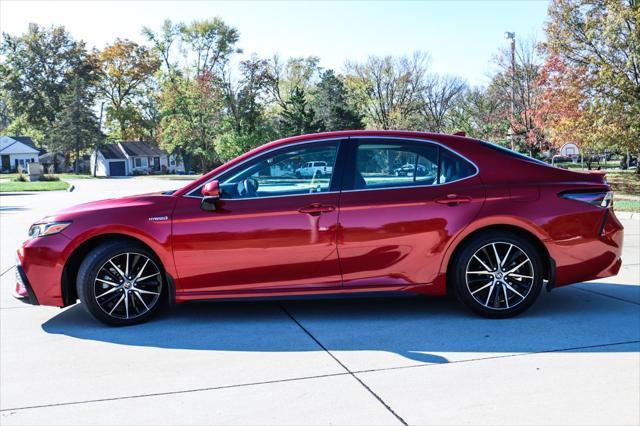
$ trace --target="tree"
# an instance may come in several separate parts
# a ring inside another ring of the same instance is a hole
[[[221,129],[223,118],[223,97],[219,87],[206,80],[189,79],[185,77],[177,77],[172,81],[167,79],[163,84],[158,104],[160,114],[159,137],[160,145],[171,153],[177,153],[184,159],[186,169],[191,170],[192,160],[198,161],[198,169],[202,171],[208,170],[211,166],[219,161],[214,146],[214,142]]]
[[[291,136],[318,132],[322,125],[316,120],[314,110],[309,106],[305,96],[304,89],[300,88],[295,88],[289,99],[286,102],[283,110],[280,114],[280,122],[281,134],[284,136]]]
[[[508,107],[503,98],[497,95],[495,88],[491,87],[487,88],[481,88],[475,87],[467,90],[458,98],[454,108],[450,111],[451,128],[457,131],[464,131],[467,136],[485,140],[495,141],[507,145],[506,135],[510,127],[510,122],[507,115]]]
[[[357,129],[363,129],[362,117],[348,102],[348,93],[342,80],[336,76],[333,70],[326,70],[320,76],[320,81],[317,86],[315,95],[312,104],[313,109],[322,126],[322,130],[327,131]]]
[[[635,0],[604,1],[600,0],[554,0],[549,7],[549,20],[546,27],[547,41],[544,45],[545,51],[551,56],[555,56],[565,65],[581,72],[587,84],[577,87],[583,94],[587,105],[585,109],[592,116],[585,123],[599,123],[592,130],[593,135],[589,144],[605,143],[624,149],[640,152],[640,29],[637,25],[640,21],[640,4]],[[640,174],[640,165],[637,170]]]
[[[97,118],[89,105],[93,104],[93,96],[87,88],[86,84],[81,78],[75,78],[61,100],[61,110],[53,128],[50,148],[54,153],[60,151],[65,153],[74,152],[74,171],[78,174],[78,161],[82,152],[96,143],[102,136]]]
[[[94,81],[96,65],[92,56],[87,52],[84,42],[74,40],[63,26],[44,28],[36,24],[30,24],[26,33],[16,36],[4,33],[0,49],[3,59],[0,63],[0,88],[6,101],[7,115],[12,119],[19,119],[42,134],[44,139],[49,134],[61,108],[61,98],[68,88],[72,80],[78,78],[85,81],[89,85]]]
[[[170,76],[177,72],[177,64],[171,59],[171,53],[180,37],[183,25],[173,23],[168,19],[164,21],[160,31],[156,33],[147,27],[143,27],[142,33],[152,45],[156,53],[161,57],[166,73]]]
[[[222,126],[222,133],[216,138],[215,145],[216,152],[222,161],[227,161],[275,137],[275,131],[265,115],[265,102],[271,81],[268,60],[253,57],[240,63],[241,78],[237,81],[233,80],[229,74],[225,75],[224,93],[227,113]]]
[[[239,34],[236,28],[227,25],[219,18],[217,17],[210,20],[204,20],[194,21],[187,25],[184,24],[180,25],[181,38],[184,44],[188,47],[195,58],[193,66],[196,78],[202,79],[206,78],[210,79],[221,75],[223,67],[227,64],[228,60],[232,54],[240,51],[234,47],[239,38]]]
[[[139,109],[136,104],[140,95],[140,90],[158,69],[160,65],[160,60],[151,50],[132,41],[117,39],[113,44],[106,47],[99,53],[100,74],[101,78],[99,85],[101,96],[109,102],[107,109],[107,124],[116,124],[112,131],[112,137],[122,140],[131,139],[142,136],[139,131],[141,118]]]
[[[453,76],[444,76],[432,75],[427,80],[422,94],[422,100],[421,107],[419,111],[425,122],[428,129],[437,132],[442,132],[446,129],[451,127],[449,122],[448,115],[463,94],[466,89],[466,83],[463,79]]]
[[[538,43],[532,38],[518,41],[515,51],[515,71],[512,70],[511,53],[507,48],[501,49],[496,57],[495,61],[499,68],[491,83],[496,94],[501,97],[504,105],[510,105],[513,91],[513,110],[504,108],[504,113],[511,124],[510,129],[512,140],[512,146],[520,144],[521,148],[532,154],[541,152],[548,147],[548,142],[545,137],[544,118],[540,113],[541,103],[541,95],[543,88],[540,83],[540,73],[542,62],[537,49]],[[512,81],[512,71],[514,75]]]
[[[392,129],[411,128],[415,126],[414,118],[420,107],[420,99],[424,86],[424,81],[428,67],[428,54],[417,52],[411,57],[380,57],[372,56],[363,64],[348,64],[348,68],[352,74],[346,81],[360,105],[368,127],[384,129]]]
[[[281,109],[285,107],[287,102],[296,89],[300,89],[305,93],[309,94],[315,90],[315,84],[320,71],[319,64],[319,58],[314,56],[304,57],[293,57],[283,62],[276,54],[267,64],[268,89],[272,99]]]

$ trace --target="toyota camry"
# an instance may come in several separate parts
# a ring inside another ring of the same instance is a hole
[[[603,174],[568,171],[483,141],[454,135],[393,131],[348,131],[299,136],[268,143],[224,164],[178,190],[91,202],[58,211],[32,225],[27,239],[17,252],[15,296],[28,303],[63,307],[80,302],[96,319],[111,325],[129,325],[148,320],[165,304],[207,299],[266,298],[358,294],[453,295],[471,310],[485,317],[504,318],[521,313],[532,305],[542,290],[616,274],[620,268],[623,228],[613,212],[613,195]]]

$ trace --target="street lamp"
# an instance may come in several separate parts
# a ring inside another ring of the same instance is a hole
[[[514,139],[515,137],[513,129],[513,122],[515,122],[515,32],[505,32],[505,38],[511,40],[511,112],[512,122],[511,129],[512,127],[511,138],[511,149],[514,150]]]

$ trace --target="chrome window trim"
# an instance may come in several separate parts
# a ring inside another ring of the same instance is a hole
[[[372,191],[434,187],[443,186],[473,178],[479,174],[480,170],[476,163],[467,157],[439,142],[429,139],[394,136],[346,136],[332,138],[303,141],[280,147],[275,147],[260,154],[260,155],[267,154],[271,152],[293,146],[316,143],[335,141],[343,141],[369,139],[383,139],[396,141],[425,142],[436,145],[465,160],[475,168],[475,173],[467,177],[450,182],[425,185],[414,185],[374,188],[355,189],[347,190],[322,192],[303,194],[276,195],[272,196],[231,199],[221,199],[224,200],[242,200],[269,199],[285,197],[300,196],[323,194],[333,194],[343,192],[348,193],[353,192]],[[201,191],[201,188],[209,182],[216,179],[220,175],[216,175],[192,190],[182,197],[201,199],[203,196],[191,195],[194,192]],[[254,160],[257,157],[251,157],[234,166],[233,168],[223,172],[223,174],[238,168],[250,161]]]
[[[191,191],[182,197],[195,198],[199,199],[204,198],[200,195],[191,195],[196,191],[199,193],[202,189],[202,187],[211,181],[215,180],[223,174],[233,171],[247,163],[256,159],[255,155],[254,157],[248,158],[236,165],[218,175],[213,176],[209,179]],[[258,155],[261,156],[277,150],[284,149],[295,146],[313,143],[317,143],[348,140],[348,136],[343,137],[336,137],[324,139],[319,139],[296,142],[294,143],[272,148]],[[340,191],[328,191],[326,192],[322,192],[303,194],[279,195],[259,197],[229,199],[220,199],[223,200],[234,200],[265,199],[305,195],[318,194],[338,193]]]

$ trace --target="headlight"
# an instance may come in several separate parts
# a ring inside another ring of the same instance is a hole
[[[28,234],[30,238],[34,238],[56,234],[62,231],[72,223],[70,222],[51,222],[49,223],[45,223],[35,224],[30,227]]]

